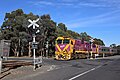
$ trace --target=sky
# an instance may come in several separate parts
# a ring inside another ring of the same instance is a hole
[[[120,0],[1,0],[0,3],[0,24],[1,26],[4,20],[5,14],[5,13],[13,11],[19,9],[23,9],[23,11],[27,14],[31,12],[37,15],[50,14],[52,20],[53,20],[58,23],[62,23],[66,24],[67,28],[68,29],[79,33],[83,32],[87,32],[88,34],[94,38],[98,38],[104,41],[105,45],[108,46],[112,44],[115,44],[120,45]]]

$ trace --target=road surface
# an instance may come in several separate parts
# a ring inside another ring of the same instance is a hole
[[[87,59],[82,59],[66,61],[57,61],[53,59],[44,59],[43,61],[44,63],[43,62],[43,67],[41,67],[41,70],[39,69],[30,74],[31,73],[23,73],[23,75],[15,74],[14,75],[12,74],[2,79],[5,80],[120,80],[120,56],[114,56],[112,57],[107,58],[101,59],[103,58],[95,59],[91,59],[93,60]],[[45,67],[44,69],[44,66],[48,66],[50,67]],[[19,77],[20,75],[22,77]],[[17,75],[18,77],[16,77]]]

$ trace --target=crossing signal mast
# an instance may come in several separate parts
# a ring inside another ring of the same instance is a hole
[[[93,59],[93,55],[92,48],[94,47],[92,47],[94,39],[92,38],[91,38],[90,42],[91,48],[91,52],[90,50],[91,55],[90,59]]]
[[[37,26],[38,27],[40,26],[36,23],[41,19],[39,18],[37,19],[32,21],[31,19],[28,20],[31,24],[28,25],[28,28],[32,27],[35,31],[34,33],[33,36],[32,48],[33,50],[33,57],[34,67],[34,71],[36,68],[36,64],[38,66],[42,66],[40,65],[42,62],[42,54],[41,57],[37,58],[36,59],[35,51],[37,48],[38,42],[36,42],[35,37],[36,37],[35,33],[39,33],[40,31],[41,30],[36,30],[38,31],[35,30]]]

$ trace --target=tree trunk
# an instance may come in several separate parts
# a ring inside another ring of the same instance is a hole
[[[15,58],[16,56],[17,58],[18,53],[17,52],[17,45],[15,43],[15,48],[13,50]]]
[[[17,49],[15,47],[14,54],[15,58],[17,55]]]
[[[21,56],[23,56],[23,45],[21,51]]]

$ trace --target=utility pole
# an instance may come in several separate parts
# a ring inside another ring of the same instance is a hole
[[[46,43],[46,58],[48,58],[48,40]]]
[[[92,37],[90,41],[91,48],[90,55],[91,53],[90,59],[93,59],[92,47],[94,39],[93,41]]]

